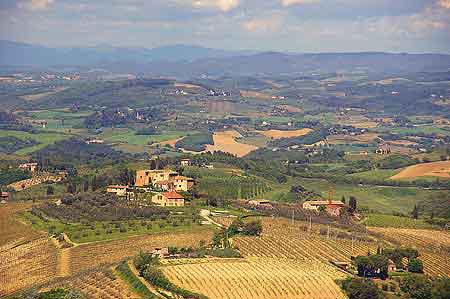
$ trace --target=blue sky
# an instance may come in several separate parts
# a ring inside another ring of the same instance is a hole
[[[0,39],[12,40],[51,46],[91,46],[106,44],[122,47],[144,47],[149,48],[173,44],[190,44],[223,49],[242,49],[302,52],[380,51],[399,52],[433,52],[450,53],[450,0],[0,0]]]

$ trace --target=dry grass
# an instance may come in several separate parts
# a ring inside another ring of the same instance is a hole
[[[329,143],[332,144],[345,144],[352,143],[365,144],[374,141],[378,136],[378,134],[372,133],[365,133],[363,134],[354,136],[346,135],[333,135],[329,137],[328,138]]]
[[[242,157],[255,150],[259,148],[258,147],[251,145],[236,142],[236,138],[242,137],[242,135],[236,131],[232,130],[230,131],[218,132],[214,133],[213,139],[214,141],[214,145],[207,145],[206,150],[212,152],[217,151],[221,151],[230,153],[239,157]]]
[[[258,133],[270,138],[275,139],[289,138],[298,137],[306,135],[312,131],[312,129],[306,128],[302,129],[285,131],[277,130],[260,131],[257,131]]]
[[[399,180],[400,179],[408,179],[426,176],[430,176],[446,178],[450,178],[450,161],[438,161],[440,162],[425,163],[413,165],[406,168],[399,173],[391,177],[391,179]]]
[[[22,223],[15,218],[15,215],[20,212],[30,208],[32,204],[30,203],[15,203],[11,202],[0,206],[0,252],[5,245],[6,247],[11,246],[19,242],[29,241],[37,238],[41,235],[34,231],[30,227],[23,223]]]
[[[299,261],[265,258],[253,258],[243,260],[236,259],[216,261],[199,261],[191,263],[163,267],[164,272],[170,280],[179,286],[205,295],[212,299],[217,298],[262,298],[266,299],[273,298],[320,298],[325,299],[330,298],[346,298],[334,280],[343,278],[346,276],[326,264],[312,264]]]
[[[278,109],[282,109],[292,113],[299,113],[303,112],[303,110],[297,107],[289,105],[281,105],[277,106]]]

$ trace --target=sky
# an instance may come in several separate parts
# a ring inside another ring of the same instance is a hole
[[[185,44],[230,50],[245,50],[304,52],[347,52],[374,51],[424,53],[450,53],[450,0],[0,0],[0,39],[30,43],[54,47],[93,46],[106,44],[119,47],[139,47],[150,48],[175,44]]]

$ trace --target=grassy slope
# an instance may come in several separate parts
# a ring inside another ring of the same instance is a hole
[[[430,229],[433,227],[427,223],[420,219],[416,220],[408,217],[403,217],[390,215],[378,214],[370,214],[361,222],[368,226],[383,227],[405,228],[418,229]]]
[[[42,132],[37,134],[32,134],[27,132],[19,131],[4,130],[0,130],[0,137],[7,136],[13,136],[17,138],[22,140],[31,139],[41,143],[34,146],[25,148],[14,153],[20,155],[25,155],[43,148],[50,144],[52,144],[58,141],[72,137],[70,135],[66,134],[46,132]]]
[[[285,184],[279,184],[272,186],[273,190],[265,194],[264,197],[271,200],[281,200],[288,192],[293,184],[298,184],[321,195],[326,198],[328,194],[329,189],[333,187],[337,191],[334,195],[334,199],[339,200],[344,196],[348,199],[351,195],[356,197],[360,207],[366,207],[370,209],[385,213],[391,213],[394,211],[404,213],[408,213],[413,209],[414,205],[424,198],[435,192],[416,188],[382,187],[361,186],[347,185],[336,185],[320,179],[293,179]]]

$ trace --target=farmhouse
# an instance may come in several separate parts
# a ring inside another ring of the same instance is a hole
[[[188,177],[180,176],[176,176],[174,179],[174,186],[176,191],[187,191],[191,189],[194,185],[194,179]]]
[[[109,185],[111,186],[107,186],[107,192],[109,193],[113,193],[117,195],[118,196],[126,196],[127,194],[127,192],[128,186],[114,185]]]
[[[191,164],[191,160],[189,159],[183,159],[180,161],[180,165],[183,166],[190,166]]]
[[[24,164],[20,164],[18,168],[23,170],[33,172],[37,171],[38,167],[38,164],[36,163],[22,163]]]
[[[148,186],[149,185],[154,184],[161,181],[173,181],[173,180],[178,174],[178,173],[171,170],[139,170],[136,172],[135,185],[135,186],[140,187]]]
[[[323,207],[327,213],[333,216],[338,216],[340,215],[340,211],[345,205],[343,202],[339,201],[326,200],[322,200],[320,201],[307,201],[303,203],[303,209],[310,210],[319,211],[320,208]]]
[[[160,206],[184,206],[184,200],[183,196],[174,191],[169,191],[171,192],[164,192],[158,193],[152,197],[152,202]]]
[[[379,146],[376,150],[376,154],[381,155],[387,155],[391,153],[391,148],[387,145],[384,144],[384,145]]]

